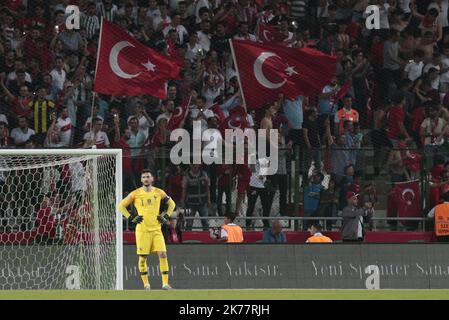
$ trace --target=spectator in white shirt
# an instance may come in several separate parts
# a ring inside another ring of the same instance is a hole
[[[188,35],[188,33],[185,27],[181,24],[180,25],[181,19],[181,15],[180,17],[179,13],[174,13],[171,18],[171,24],[167,26],[163,29],[163,33],[165,37],[167,36],[170,30],[175,29],[177,32],[178,38],[178,42],[179,44],[183,44],[187,39]]]
[[[35,131],[29,128],[28,125],[28,121],[26,117],[22,116],[20,116],[18,121],[19,127],[15,128],[11,131],[11,138],[15,140],[14,141],[16,146],[21,145],[29,140],[31,136],[35,135]]]
[[[8,124],[9,124],[7,118],[4,114],[0,114],[0,123],[2,122]]]
[[[220,87],[216,82],[213,76],[209,75],[205,77],[204,82],[203,88],[201,92],[202,96],[206,99],[206,108],[210,107],[214,104],[214,100],[219,96],[221,96],[223,92]]]
[[[97,148],[107,148],[111,145],[110,144],[107,134],[103,131],[101,131],[103,125],[103,121],[99,118],[94,118],[93,121],[93,130],[92,130],[88,132],[84,135],[84,142],[85,140],[83,147],[86,148],[93,148],[94,146]]]
[[[390,28],[389,18],[390,4],[385,1],[386,2],[382,5],[383,4],[378,4],[380,17],[380,29],[387,30],[391,29]]]
[[[210,27],[210,21],[206,20],[205,20],[201,22],[201,30],[197,32],[198,38],[198,42],[207,53],[210,49],[211,42]]]
[[[440,71],[440,69],[442,58],[441,54],[438,52],[434,52],[432,57],[432,61],[431,62],[426,64],[423,69],[423,73],[428,73],[431,68],[434,68]]]
[[[97,2],[97,16],[102,17],[108,21],[113,22],[118,14],[118,9],[117,5],[113,4],[111,0],[103,0],[99,1],[95,1]]]
[[[436,70],[436,76],[432,76],[432,88],[435,90],[439,90],[440,85],[440,81],[441,61],[441,54],[437,52],[434,52],[432,60],[432,62],[425,65],[423,69],[423,74],[431,73],[431,70]]]
[[[195,5],[195,10],[196,22],[197,24],[201,22],[204,19],[203,14],[205,11],[205,10],[201,8],[210,9],[210,5],[208,0],[198,0]],[[208,10],[207,11],[208,13]]]
[[[68,147],[71,145],[71,141],[73,128],[71,119],[69,116],[67,107],[66,107],[62,109],[60,116],[57,120],[55,126],[59,133],[61,145],[64,147]]]
[[[160,17],[161,13],[158,7],[157,2],[156,0],[150,0],[149,3],[149,7],[147,13],[147,17],[149,17],[153,22],[156,18]]]
[[[158,31],[162,30],[171,23],[171,19],[168,15],[168,9],[166,4],[160,4],[159,7],[160,15],[158,16],[153,19],[153,30]]]
[[[102,118],[99,114],[99,111],[98,106],[94,106],[92,112],[93,117],[89,116],[86,121],[86,122],[83,128],[85,131],[89,131],[91,128],[92,118],[98,118],[102,121],[104,121],[103,116]]]
[[[441,64],[442,62],[442,68],[440,71],[440,92],[443,93],[447,93],[449,90],[449,44],[445,44],[444,46],[443,44],[443,54]]]
[[[411,1],[413,0],[398,0],[398,5],[400,9],[402,9],[405,14],[411,13],[411,7],[410,9]]]
[[[56,127],[56,125],[54,121],[48,130],[44,143],[44,147],[49,148],[59,148],[63,147],[62,143],[61,142],[60,132]]]
[[[7,76],[7,80],[6,82],[8,86],[11,81],[15,81],[17,78],[17,72],[26,70],[25,64],[24,64],[22,60],[16,59],[15,64],[14,71],[10,72]],[[29,73],[25,71],[25,81],[29,83],[32,83],[32,79],[30,74]]]
[[[428,7],[427,10],[434,8],[438,10],[439,14],[438,18],[439,22],[443,28],[445,28],[449,26],[448,16],[449,2],[448,0],[433,0]]]
[[[265,187],[266,177],[263,173],[268,165],[269,160],[265,158],[260,158],[262,159],[258,159],[255,165],[251,165],[252,173],[249,186],[248,197],[248,206],[246,214],[247,218],[248,217],[252,216],[258,196],[259,198],[260,196],[262,205],[264,217],[269,217],[271,209],[272,203],[272,199],[270,196],[270,191]],[[269,221],[264,219],[264,229],[269,229]],[[251,225],[251,220],[247,220],[246,225],[247,230]]]
[[[255,35],[249,33],[248,30],[248,24],[245,22],[241,22],[239,26],[238,32],[234,37],[234,39],[239,40],[247,40],[255,42],[257,41],[257,38],[255,36]]]
[[[418,49],[414,52],[414,56],[413,60],[406,65],[405,69],[408,79],[414,82],[417,79],[422,76],[424,64],[423,62],[424,58],[424,51]]]
[[[144,107],[140,101],[139,100],[136,104],[136,110],[135,108],[136,113],[135,117],[136,117],[138,121],[139,131],[141,133],[145,136],[145,141],[148,137],[149,133],[149,128],[155,126],[155,123],[147,113]],[[128,119],[128,124],[129,122],[132,119]]]
[[[196,63],[199,57],[200,57],[204,54],[202,46],[198,43],[198,34],[196,33],[192,33],[189,38],[189,42],[187,44],[187,48],[185,56],[185,59],[189,60],[192,63]]]
[[[63,59],[61,57],[57,57],[55,60],[55,67],[50,73],[51,77],[52,75],[53,84],[58,90],[62,90],[64,88],[64,84],[66,80],[66,73],[64,69],[63,70],[64,63]]]

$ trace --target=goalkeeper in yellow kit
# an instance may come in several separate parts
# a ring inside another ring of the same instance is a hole
[[[161,229],[161,224],[166,223],[173,212],[175,207],[175,202],[161,189],[152,186],[153,180],[153,176],[149,170],[142,170],[141,177],[142,187],[133,191],[124,199],[119,203],[119,211],[130,221],[136,224],[135,234],[136,238],[137,254],[139,258],[138,266],[145,289],[149,290],[150,286],[148,276],[147,258],[150,253],[154,252],[158,254],[160,263],[160,269],[162,277],[162,289],[168,290],[172,288],[168,283],[168,279],[169,269],[164,238]],[[126,208],[133,203],[139,215],[135,216],[131,215]],[[167,212],[159,214],[161,206],[167,206]]]

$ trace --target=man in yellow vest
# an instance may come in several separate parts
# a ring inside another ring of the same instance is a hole
[[[449,242],[449,185],[445,185],[443,188],[443,193],[441,197],[444,202],[434,207],[428,214],[428,218],[434,218],[434,225],[436,237],[438,242]]]
[[[332,239],[326,236],[325,236],[321,233],[321,229],[322,229],[321,225],[317,223],[313,224],[312,224],[308,230],[312,236],[307,239],[306,243],[331,243],[333,242]]]
[[[219,242],[232,243],[242,243],[243,241],[243,233],[242,228],[234,223],[235,215],[231,213],[229,213],[225,215],[224,220],[224,224],[221,228],[221,230],[219,234],[217,233],[213,233],[213,235]]]

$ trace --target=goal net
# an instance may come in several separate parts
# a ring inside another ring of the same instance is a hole
[[[122,219],[115,207],[121,196],[121,150],[5,150],[0,149],[0,290],[15,289],[122,289]]]

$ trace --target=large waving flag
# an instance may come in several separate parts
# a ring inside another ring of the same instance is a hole
[[[165,85],[167,80],[179,78],[180,66],[176,61],[149,48],[139,42],[121,28],[103,19],[101,28],[99,50],[97,58],[97,66],[94,87],[94,92],[116,96],[133,96],[145,94],[151,95],[160,99],[165,99],[166,93],[166,89]]]
[[[324,54],[316,50],[308,48],[297,49],[238,40],[232,40],[231,45],[242,88],[243,95],[248,109],[258,109],[268,102],[277,101],[281,92],[288,99],[295,99],[298,95],[308,96],[320,94],[324,86],[331,82],[336,74],[336,58]]]

